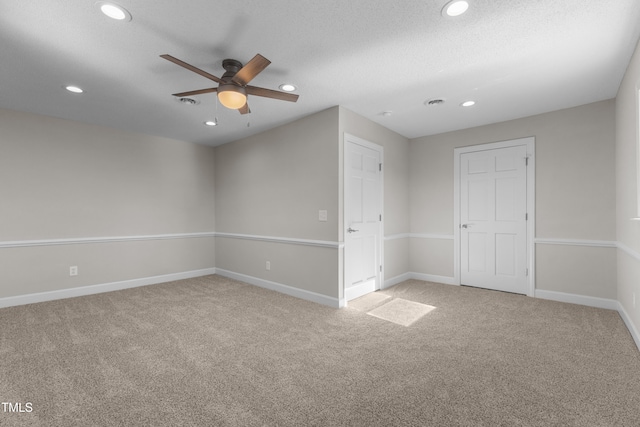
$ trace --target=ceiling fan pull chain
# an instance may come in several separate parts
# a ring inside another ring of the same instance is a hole
[[[216,125],[217,127],[218,123],[218,119],[217,117],[218,111],[218,98],[216,94],[215,114],[214,122]]]

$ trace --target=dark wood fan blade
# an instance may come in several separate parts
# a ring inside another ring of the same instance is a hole
[[[239,109],[238,110],[242,115],[247,114],[251,112],[247,102],[245,105]]]
[[[300,95],[290,93],[282,92],[264,88],[252,86],[246,86],[246,92],[251,95],[259,96],[292,102],[296,102]]]
[[[206,88],[208,89],[203,89],[197,90],[178,93],[173,94],[173,96],[180,97],[182,97],[196,95],[209,93],[216,92],[218,88]]]
[[[259,54],[257,54],[233,76],[232,81],[240,85],[244,86],[247,84],[270,64],[272,62]]]
[[[202,76],[214,81],[218,83],[222,83],[221,79],[209,73],[176,58],[168,54],[164,54],[159,56],[167,60],[183,67]]]

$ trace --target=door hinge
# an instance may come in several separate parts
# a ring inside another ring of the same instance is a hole
[[[382,163],[379,163],[379,171],[382,171]]]
[[[379,270],[381,273],[382,271],[382,265],[380,265]]]
[[[525,276],[528,276],[529,274],[529,270],[527,267],[525,270]]]
[[[525,157],[525,166],[528,166],[528,161],[529,157]]]
[[[382,221],[382,216],[380,213],[379,218],[379,220]]]
[[[528,213],[525,213],[525,221],[528,221]]]

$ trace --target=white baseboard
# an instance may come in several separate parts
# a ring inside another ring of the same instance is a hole
[[[411,272],[408,272],[389,279],[385,280],[381,289],[385,289],[394,286],[407,280],[411,280],[411,279],[424,281],[443,284],[447,284],[454,285],[455,283],[453,277],[428,274]]]
[[[385,289],[394,286],[407,280],[413,279],[412,278],[411,273],[405,273],[398,276],[385,280],[383,284],[382,285],[382,289]]]
[[[344,300],[293,287],[279,283],[266,280],[222,269],[216,268],[216,274],[233,279],[237,280],[256,286],[279,292],[298,298],[336,308],[340,308],[345,306]]]
[[[640,334],[633,322],[621,303],[617,302],[618,304],[617,310],[628,329],[639,351],[640,351]]]
[[[425,281],[443,284],[455,285],[455,281],[454,277],[419,273],[411,272],[413,273],[409,273],[412,279]]]
[[[535,292],[535,297],[538,298],[581,305],[605,309],[618,310],[618,301],[613,299],[607,299],[560,292],[536,289]]]
[[[85,286],[31,294],[0,298],[0,308],[43,302],[114,291],[155,284],[203,276],[217,273],[215,268],[204,269],[142,278],[109,283]]]

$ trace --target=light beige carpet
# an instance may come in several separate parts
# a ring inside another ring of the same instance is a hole
[[[373,292],[350,301],[347,304],[348,307],[361,311],[367,312],[375,308],[392,299],[391,295],[388,295],[383,292]]]
[[[400,298],[394,298],[384,292],[379,291],[370,293],[348,302],[347,307],[365,312],[374,317],[404,326],[409,326],[436,308],[432,306]]]
[[[581,426],[637,426],[640,419],[640,354],[617,312],[474,289],[409,280],[383,292],[390,297],[363,311],[351,307],[337,310],[217,276],[207,277],[0,310],[0,402],[32,403],[32,413],[0,412],[0,426]],[[366,313],[397,299],[438,307],[406,327],[374,317]]]
[[[396,298],[366,313],[369,315],[404,326],[409,326],[420,319],[434,309],[436,307],[400,298]]]

